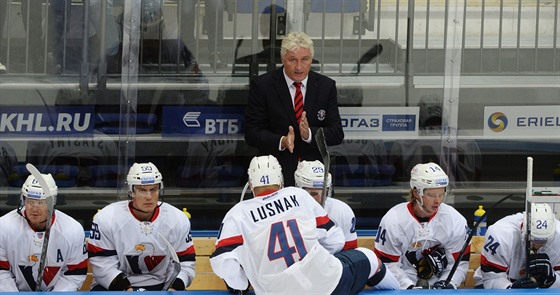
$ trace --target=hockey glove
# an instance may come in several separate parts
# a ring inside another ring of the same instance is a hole
[[[451,282],[447,284],[445,280],[439,280],[433,284],[432,289],[457,289],[457,286],[453,283]]]
[[[536,280],[540,288],[548,288],[554,283],[556,279],[556,275],[554,270],[550,262],[549,256],[545,253],[538,253],[536,254],[530,254],[529,259],[529,267],[528,274]]]
[[[412,289],[430,289],[429,283],[428,280],[420,278],[419,278],[415,285]]]
[[[524,278],[522,279],[517,280],[508,288],[515,289],[533,289],[538,288],[538,284],[535,280],[534,278]]]
[[[112,281],[108,289],[110,291],[125,291],[132,287],[130,282],[124,273],[119,273]]]
[[[447,267],[448,263],[444,248],[436,248],[433,252],[429,254],[425,254],[423,258],[419,261],[418,266],[417,273],[418,271],[418,277],[424,279],[429,279],[433,276],[440,276],[444,269]]]

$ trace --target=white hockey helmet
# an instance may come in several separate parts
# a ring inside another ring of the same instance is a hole
[[[131,195],[133,190],[133,185],[143,185],[160,184],[160,190],[163,190],[163,178],[157,167],[153,163],[149,162],[147,163],[134,163],[131,167],[127,176],[127,182],[129,191],[129,195]]]
[[[416,188],[420,198],[423,197],[424,189],[435,188],[446,188],[449,183],[449,179],[447,175],[439,165],[431,162],[424,164],[416,164],[411,171],[410,187],[413,189]]]
[[[46,199],[46,195],[45,195],[44,191],[39,182],[33,175],[29,175],[28,177],[22,186],[21,193],[21,197],[22,205],[25,204],[25,198],[40,200]],[[56,204],[56,197],[58,193],[58,188],[54,179],[51,174],[41,174],[45,180],[50,190],[54,197],[54,201],[53,204]]]
[[[278,185],[281,189],[283,186],[283,177],[282,170],[281,166],[278,161],[274,156],[270,155],[262,156],[255,157],[251,160],[248,171],[248,176],[249,184],[252,190],[257,187],[265,186],[270,185]]]
[[[534,242],[546,243],[546,242],[554,237],[556,230],[556,221],[554,213],[549,204],[545,203],[533,203],[531,206],[531,229],[530,240]]]
[[[313,161],[306,161],[304,160],[299,163],[296,170],[294,174],[295,182],[296,186],[300,188],[304,188],[323,189],[324,181],[324,164],[317,160]],[[326,196],[329,197],[332,195],[332,177],[330,173],[328,173],[327,182],[327,189]]]

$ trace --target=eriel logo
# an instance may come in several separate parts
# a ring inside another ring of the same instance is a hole
[[[504,113],[500,112],[496,112],[489,116],[487,123],[491,131],[496,132],[496,133],[501,132],[507,127],[508,123],[508,119],[506,115]]]
[[[73,113],[59,113],[45,121],[51,121],[51,125],[45,126],[43,121],[44,113],[11,113],[13,114],[2,113],[0,119],[0,132],[71,132],[82,132],[88,130],[91,120],[91,113]]]

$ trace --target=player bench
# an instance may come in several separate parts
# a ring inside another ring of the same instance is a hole
[[[200,238],[194,238],[194,242],[197,254],[196,259],[196,273],[195,278],[188,290],[225,290],[224,281],[214,274],[210,265],[209,258],[214,249],[215,242],[215,238],[204,237],[206,238],[198,237]],[[475,285],[473,277],[475,271],[480,265],[480,254],[484,241],[484,237],[474,236],[471,241],[471,252],[466,280],[461,286],[461,288],[474,288]],[[358,246],[371,249],[373,250],[375,236],[358,236]]]
[[[474,288],[475,284],[473,277],[475,271],[480,265],[481,254],[481,250],[484,244],[484,236],[473,236],[471,242],[471,253],[469,261],[469,265],[465,282],[461,286],[461,288]]]
[[[194,280],[187,290],[226,290],[223,280],[214,273],[211,267],[209,259],[214,250],[216,238],[214,237],[193,237],[193,241],[196,253],[195,276]],[[374,240],[374,236],[362,236],[358,238],[358,246],[373,249]],[[91,268],[88,262],[88,272],[86,280],[80,290],[85,291],[89,290],[93,279]]]
[[[195,276],[194,280],[187,290],[226,290],[223,280],[216,275],[212,270],[209,259],[214,249],[216,237],[193,237],[193,241],[196,253]],[[465,283],[460,287],[465,288],[474,288],[474,283],[473,276],[476,269],[480,264],[480,251],[483,245],[483,237],[473,237],[471,247],[471,254],[467,276]],[[368,248],[373,250],[375,236],[358,236],[358,246]],[[85,282],[81,289],[83,291],[88,291],[93,280],[91,268],[88,263],[88,274]]]

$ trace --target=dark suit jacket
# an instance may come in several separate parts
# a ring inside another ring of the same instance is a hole
[[[258,148],[260,155],[273,155],[279,160],[283,171],[285,186],[294,186],[294,174],[299,160],[322,160],[315,139],[315,134],[319,127],[323,127],[327,145],[337,145],[341,143],[344,137],[337,101],[337,91],[335,81],[316,72],[310,71],[307,84],[307,88],[304,100],[304,109],[307,113],[307,117],[313,137],[310,143],[304,142],[301,138],[297,124],[291,96],[283,74],[283,67],[257,77],[251,81],[248,102],[245,112],[246,127],[245,138],[248,145]],[[279,151],[278,148],[281,137],[287,134],[290,124],[295,130],[295,146],[293,155],[289,150]]]

